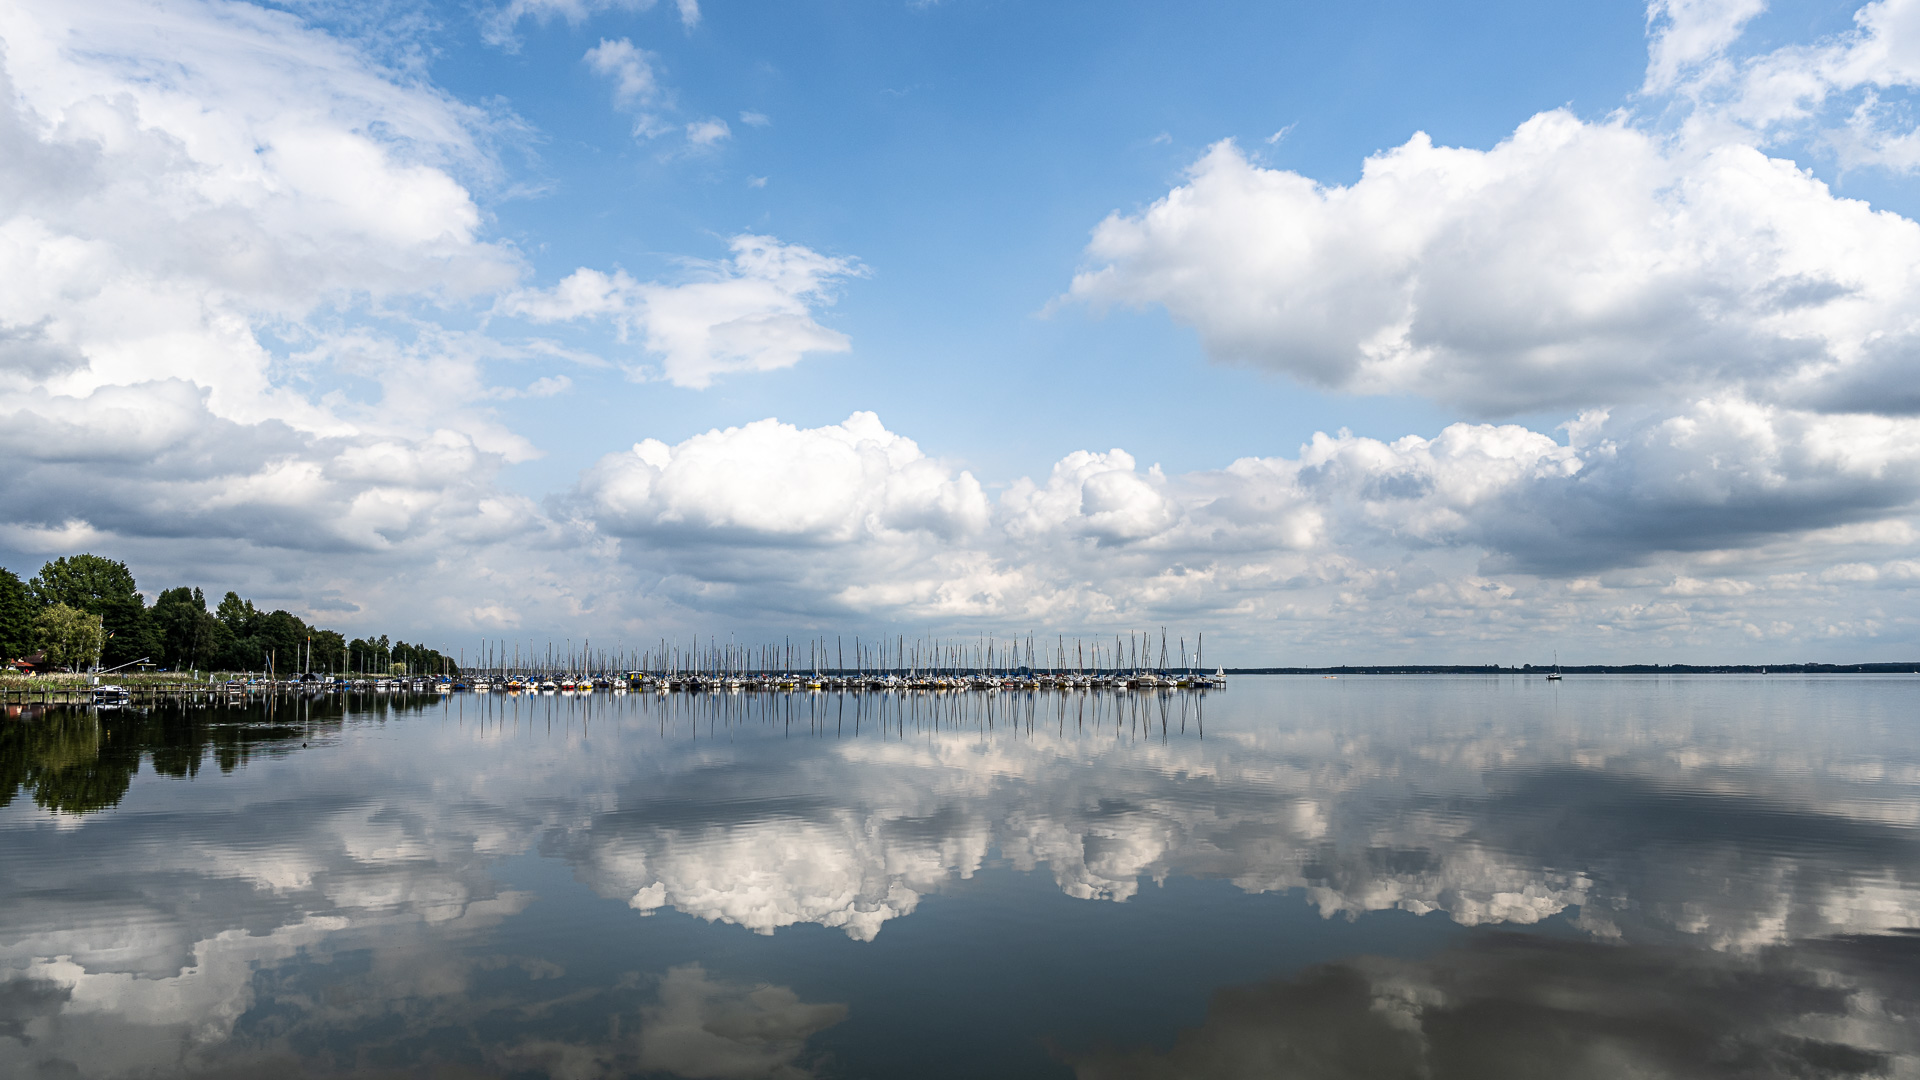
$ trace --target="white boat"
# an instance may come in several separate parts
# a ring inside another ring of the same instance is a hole
[[[128,688],[118,685],[111,684],[94,687],[91,694],[91,700],[94,705],[105,707],[119,707],[131,704],[131,694]]]

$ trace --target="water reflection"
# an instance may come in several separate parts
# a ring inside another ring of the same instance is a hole
[[[194,777],[209,758],[224,772],[230,772],[259,752],[280,749],[309,732],[274,723],[275,709],[259,705],[230,708],[173,707],[139,710],[102,710],[62,707],[10,707],[11,716],[0,722],[0,807],[7,806],[18,793],[28,792],[36,806],[62,813],[79,814],[111,808],[125,795],[144,758],[156,773],[181,778]],[[330,722],[337,726],[338,710]]]
[[[280,705],[106,715],[56,710],[0,728],[0,996],[0,1075],[120,1075],[293,1067],[350,1074],[440,1068],[532,1076],[887,1074],[880,1046],[934,1040],[940,1016],[879,1032],[894,971],[959,983],[969,958],[941,941],[1092,966],[1095,953],[1062,951],[1068,927],[1179,893],[1184,908],[1152,928],[1170,943],[1154,970],[1127,971],[1087,991],[1087,1017],[1050,1002],[996,1035],[1029,1048],[994,1068],[1103,1076],[1240,1075],[1252,1061],[1296,1062],[1303,1075],[1519,1075],[1547,1043],[1565,1048],[1563,1074],[1852,1075],[1912,1068],[1913,938],[1920,892],[1920,741],[1907,729],[1913,683],[1893,680],[1585,681],[1553,693],[1510,680],[1383,680],[1342,684],[1248,679],[1204,701],[1192,695],[609,695]],[[1295,938],[1348,942],[1321,966],[1224,974],[1220,939],[1301,912],[1356,922],[1358,937],[1286,922]],[[1170,1016],[1158,1046],[1138,1047],[1139,1023],[1100,1019],[1128,995],[1175,985],[1195,987],[1186,1035]],[[1389,912],[1423,916],[1400,957],[1366,929]],[[983,884],[1037,874],[1065,909]],[[1710,1030],[1720,1058],[1674,1050]],[[931,934],[892,941],[894,925],[925,919]],[[948,916],[920,915],[930,897],[946,897]]]
[[[1105,1050],[1075,1058],[1081,1080],[1140,1080],[1256,1077],[1501,1080],[1551,1076],[1568,1080],[1662,1077],[1791,1078],[1908,1075],[1920,1046],[1920,937],[1849,937],[1771,948],[1751,956],[1700,950],[1610,945],[1502,933],[1478,936],[1471,945],[1415,961],[1368,958],[1319,966],[1291,978],[1222,990],[1213,998],[1205,1022],[1181,1034],[1171,1050]]]

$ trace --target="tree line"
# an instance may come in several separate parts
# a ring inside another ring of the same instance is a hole
[[[28,581],[0,567],[0,659],[19,658],[44,649],[50,663],[64,667],[119,666],[146,658],[168,670],[275,671],[283,675],[305,673],[454,674],[458,667],[436,650],[382,636],[348,639],[339,632],[312,626],[285,610],[264,611],[230,590],[210,611],[202,589],[182,586],[161,591],[150,606],[125,563],[90,554],[54,558]]]

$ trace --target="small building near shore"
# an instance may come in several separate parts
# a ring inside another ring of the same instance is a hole
[[[16,673],[28,675],[64,672],[67,668],[49,663],[44,650],[39,650],[24,657],[6,662],[6,668]]]

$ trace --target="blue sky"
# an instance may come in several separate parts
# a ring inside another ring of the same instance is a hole
[[[1440,427],[1450,418],[1417,400],[1327,395],[1278,378],[1207,364],[1195,340],[1158,313],[1045,311],[1077,266],[1092,222],[1156,199],[1209,143],[1232,137],[1273,163],[1333,183],[1352,181],[1364,157],[1424,129],[1442,141],[1491,146],[1533,112],[1569,104],[1592,116],[1612,111],[1636,88],[1645,53],[1644,12],[1631,3],[1545,12],[1536,5],[1218,6],[949,4],[707,7],[692,33],[666,8],[522,25],[517,56],[480,44],[469,17],[448,12],[449,52],[432,66],[436,77],[472,100],[500,94],[542,134],[530,174],[552,185],[543,197],[503,201],[494,212],[548,280],[581,265],[623,265],[639,273],[666,272],[680,255],[716,253],[720,236],[747,229],[862,259],[873,276],[846,287],[830,318],[854,338],[854,351],[698,393],[609,383],[590,411],[612,451],[633,416],[666,439],[769,414],[811,427],[870,408],[933,451],[1005,478],[1077,448],[1126,444],[1138,456],[1184,471],[1242,456],[1290,451],[1316,430],[1342,427],[1385,437]],[[633,123],[579,58],[605,38],[626,38],[657,54],[686,116],[727,119],[735,136],[715,153],[689,158],[631,137]],[[550,398],[528,418],[558,438],[577,438],[580,402]],[[525,465],[538,489],[571,479],[564,464]],[[765,129],[739,123],[742,110],[768,116]]]
[[[1543,648],[1607,659],[1906,659],[1915,645],[1920,446],[1917,134],[1920,4],[1676,0],[1604,5],[759,4],[529,0],[459,5],[32,0],[0,16],[8,103],[0,166],[0,423],[15,469],[0,485],[0,564],[29,573],[47,556],[86,549],[128,560],[144,585],[231,588],[343,628],[448,639],[546,634],[646,639],[695,629],[1101,633],[1149,624],[1201,629],[1253,660],[1525,660]]]

